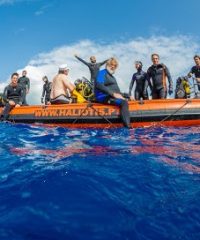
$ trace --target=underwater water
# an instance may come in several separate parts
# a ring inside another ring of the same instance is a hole
[[[118,129],[88,129],[82,130],[58,128],[47,128],[35,125],[11,124],[1,123],[0,128],[0,138],[1,142],[0,155],[0,240],[43,239],[47,240],[60,239],[100,239],[139,239],[143,240],[152,239],[171,239],[192,240],[200,239],[200,131],[200,127],[176,128],[152,128],[127,130],[122,128]]]

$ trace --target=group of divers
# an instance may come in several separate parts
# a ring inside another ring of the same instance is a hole
[[[90,56],[90,63],[75,55],[75,57],[89,68],[91,76],[90,81],[86,79],[77,79],[74,84],[69,81],[68,77],[69,69],[66,63],[59,67],[58,74],[53,78],[52,82],[49,81],[47,76],[42,77],[44,82],[41,103],[46,105],[55,104],[68,104],[72,102],[81,103],[91,101],[99,103],[119,106],[120,110],[120,116],[124,126],[130,129],[130,115],[128,107],[128,100],[149,100],[148,89],[149,88],[153,99],[163,99],[167,98],[167,94],[173,94],[173,83],[170,72],[167,66],[160,62],[159,54],[155,53],[151,55],[152,65],[148,68],[147,72],[143,71],[143,65],[141,61],[136,61],[135,64],[136,71],[133,75],[129,87],[129,93],[123,93],[121,92],[114,74],[118,66],[118,62],[115,58],[111,58],[97,64],[95,56]],[[5,87],[4,91],[0,98],[0,104],[4,107],[1,114],[1,120],[6,121],[9,116],[9,112],[15,107],[19,107],[24,105],[28,105],[26,101],[26,96],[29,92],[30,88],[30,81],[27,75],[27,71],[23,70],[21,78],[18,73],[13,73],[11,76],[11,80],[9,85]],[[179,77],[176,81],[175,98],[189,98],[191,93],[189,78],[193,77],[194,82],[193,83],[198,89],[196,93],[200,92],[200,56],[195,54],[194,59],[195,64],[191,69],[187,76]],[[135,85],[133,98],[132,91],[134,84]],[[100,69],[105,63],[105,69],[101,70]],[[168,79],[168,85],[166,80],[166,79]]]

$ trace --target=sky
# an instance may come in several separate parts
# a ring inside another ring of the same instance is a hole
[[[42,86],[41,77],[46,75],[51,79],[56,73],[60,64],[67,63],[70,67],[70,77],[72,81],[83,76],[89,77],[89,72],[86,66],[82,64],[74,58],[74,53],[87,60],[91,55],[95,55],[98,61],[102,61],[110,57],[115,56],[119,61],[119,68],[116,76],[122,89],[127,91],[132,74],[135,70],[133,64],[135,60],[141,60],[144,64],[144,71],[151,65],[150,57],[151,53],[158,52],[161,57],[161,61],[165,63],[169,68],[174,80],[180,75],[186,74],[193,64],[193,55],[200,53],[199,41],[200,39],[200,33],[198,25],[200,4],[200,0],[142,0],[138,1],[132,0],[48,0],[0,0],[0,93],[9,81],[10,74],[16,71],[20,73],[22,69],[27,69],[29,77],[31,81],[31,90],[28,99],[30,103],[38,103]]]

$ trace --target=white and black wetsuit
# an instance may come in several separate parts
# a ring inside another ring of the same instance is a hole
[[[147,88],[145,91],[145,86],[147,85],[148,87],[147,77],[147,73],[145,72],[141,69],[139,70],[135,73],[133,74],[129,87],[129,95],[131,96],[132,89],[134,85],[135,82],[136,84],[135,90],[134,94],[135,100],[139,100],[140,98],[147,99],[148,99],[148,97]]]
[[[81,58],[77,56],[76,57],[76,58],[87,66],[88,66],[88,67],[90,71],[91,76],[90,80],[93,86],[94,86],[94,85],[96,78],[101,66],[105,64],[108,60],[102,61],[104,62],[96,63],[87,62]]]
[[[49,101],[50,103],[50,95],[51,91],[52,83],[47,81],[43,86],[42,99],[45,97],[45,104],[46,106]]]
[[[68,97],[63,94],[60,95],[55,98],[50,100],[51,104],[67,104],[71,103],[71,98]]]
[[[153,65],[150,67],[149,68],[147,72],[147,80],[149,83],[151,79],[152,91],[152,98],[155,99],[165,99],[167,96],[167,92],[166,83],[164,77],[165,75],[168,79],[169,85],[169,91],[172,92],[173,90],[173,84],[171,76],[169,71],[167,67],[163,64],[159,64],[157,65]],[[147,85],[145,85],[145,92],[147,88]]]
[[[22,87],[18,84],[18,85],[14,87],[10,85],[9,85],[4,89],[3,98],[6,103],[2,115],[3,120],[7,120],[9,115],[9,113],[13,107],[9,104],[9,100],[11,100],[15,102],[15,104],[17,104],[22,105],[23,95],[23,91]]]

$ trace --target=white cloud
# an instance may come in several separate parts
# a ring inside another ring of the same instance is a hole
[[[40,9],[35,12],[35,15],[38,16],[43,15],[47,10],[53,6],[53,3],[51,3],[46,5],[45,5],[40,8]]]
[[[155,52],[160,54],[161,62],[165,63],[169,68],[174,81],[178,76],[187,74],[193,62],[193,55],[199,51],[199,47],[196,40],[186,36],[166,37],[159,36],[159,37],[154,36],[149,38],[139,38],[127,41],[128,42],[113,42],[109,44],[104,44],[98,43],[88,40],[81,41],[70,45],[57,48],[47,53],[41,53],[29,62],[25,67],[31,80],[31,92],[28,98],[29,103],[39,103],[42,89],[42,76],[47,75],[51,80],[56,73],[60,64],[67,63],[70,67],[70,79],[73,81],[83,76],[89,78],[90,75],[87,67],[77,60],[75,59],[74,54],[78,55],[88,61],[91,55],[95,55],[98,61],[102,61],[113,56],[119,60],[119,68],[116,73],[116,77],[120,86],[123,91],[128,91],[128,87],[133,73],[135,70],[133,64],[135,60],[140,60],[143,62],[145,71],[151,64],[150,55]]]
[[[0,0],[0,5],[9,4],[11,4],[18,1],[15,0]]]
[[[37,0],[0,0],[0,6],[3,5],[10,5],[21,2],[26,2],[35,1]]]

